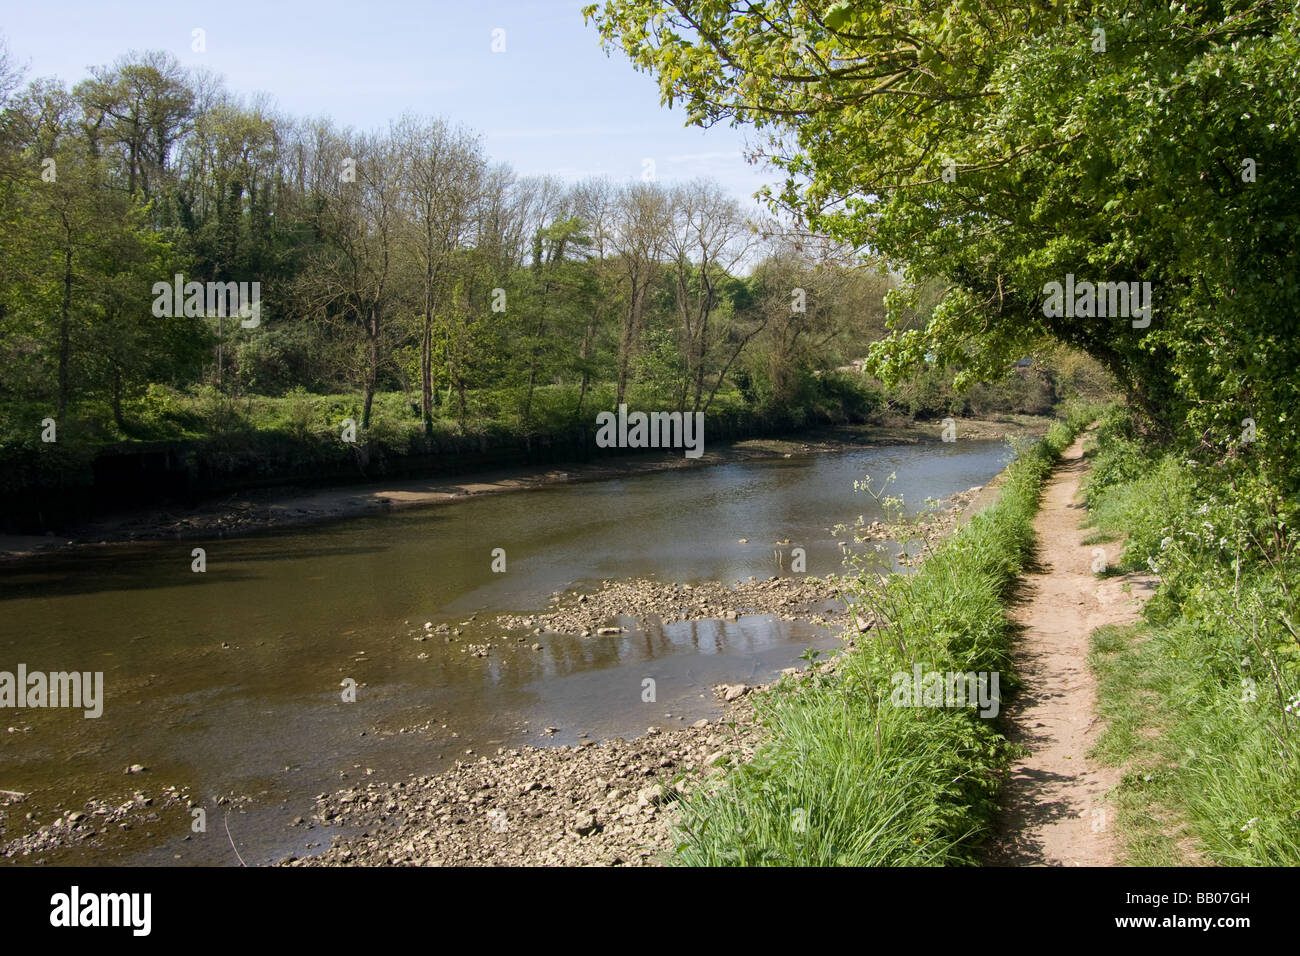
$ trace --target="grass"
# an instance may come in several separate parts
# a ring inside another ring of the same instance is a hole
[[[1089,662],[1098,678],[1099,713],[1107,722],[1091,757],[1125,769],[1111,803],[1116,813],[1116,826],[1121,836],[1125,862],[1145,866],[1175,866],[1190,863],[1183,831],[1166,809],[1171,803],[1171,766],[1161,754],[1158,727],[1161,704],[1168,687],[1152,667],[1143,652],[1146,642],[1142,626],[1101,628],[1093,634]]]
[[[1300,563],[1284,529],[1290,523],[1267,486],[1229,464],[1208,467],[1167,450],[1138,448],[1123,439],[1107,440],[1121,425],[1104,428],[1087,494],[1098,534],[1127,537],[1123,567],[1157,570],[1162,583],[1135,627],[1099,631],[1092,640],[1092,663],[1099,677],[1099,709],[1107,724],[1095,755],[1125,770],[1116,798],[1126,861],[1139,866],[1203,861],[1218,865],[1297,865],[1300,854],[1300,707],[1288,706],[1300,689],[1300,614],[1296,592]]]
[[[927,671],[1000,672],[1006,687],[1012,629],[1005,613],[1007,597],[1032,553],[1032,523],[1043,484],[1058,456],[1095,412],[1081,408],[1052,426],[1045,438],[1022,452],[1010,469],[999,500],[929,551],[919,569],[875,587],[865,575],[850,575],[841,583],[856,603],[889,623],[856,640],[857,647],[840,655],[836,669],[797,682],[785,678],[756,703],[770,736],[753,759],[683,801],[676,860],[685,865],[971,865],[993,809],[1000,775],[1011,752],[993,720],[980,718],[972,707],[904,707],[893,702],[891,676],[920,663]]]

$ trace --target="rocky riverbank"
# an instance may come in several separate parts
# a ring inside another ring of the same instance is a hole
[[[712,688],[727,707],[723,717],[679,728],[651,727],[635,740],[584,741],[577,746],[501,749],[494,755],[461,762],[442,774],[375,783],[318,796],[315,815],[297,826],[344,826],[358,835],[334,838],[327,850],[307,858],[281,861],[289,866],[384,865],[663,865],[671,860],[679,799],[699,787],[713,785],[731,768],[750,759],[762,743],[765,731],[756,718],[754,694],[769,687],[732,684]],[[595,638],[620,631],[619,619],[634,621],[733,618],[742,613],[771,613],[832,625],[841,620],[850,651],[854,636],[878,623],[854,619],[851,610],[825,606],[843,600],[835,576],[774,577],[765,581],[708,582],[694,586],[648,580],[604,581],[599,589],[554,595],[555,609],[531,615],[501,615],[493,623],[504,629],[570,633]],[[895,526],[879,522],[858,527],[859,540],[894,540],[904,534],[936,539],[952,531],[984,489],[977,486],[937,504],[916,523]],[[800,681],[808,676],[808,669],[789,668],[780,679]],[[836,659],[812,666],[833,670]]]
[[[0,791],[0,859],[16,862],[41,858],[52,851],[72,849],[89,852],[102,849],[114,831],[145,830],[162,822],[160,811],[174,817],[179,808],[190,809],[199,806],[186,789],[169,786],[155,793],[145,790],[135,790],[129,798],[121,802],[94,797],[75,807],[66,808],[61,805],[47,809],[36,808],[25,810],[28,795],[14,791]],[[144,768],[131,767],[127,773],[141,772]],[[4,839],[9,833],[17,833],[10,839]]]
[[[699,787],[713,785],[730,768],[750,759],[762,742],[765,731],[756,719],[753,694],[767,686],[719,685],[713,692],[728,703],[724,717],[674,729],[652,727],[634,740],[585,741],[577,747],[501,749],[496,756],[458,763],[448,772],[393,782],[378,782],[318,797],[314,816],[298,826],[342,826],[361,831],[357,836],[335,838],[329,848],[309,858],[283,860],[287,866],[390,865],[587,865],[620,866],[664,865],[673,851],[678,799]],[[809,672],[791,667],[781,679],[802,680]]]

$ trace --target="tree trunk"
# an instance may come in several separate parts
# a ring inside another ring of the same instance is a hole
[[[536,341],[530,355],[527,393],[523,413],[523,421],[526,427],[530,418],[532,401],[536,383],[538,358],[540,348],[539,344],[544,333],[545,323],[544,313],[545,307],[545,294],[544,292],[541,306],[539,310],[541,314],[536,331]]]
[[[424,279],[423,324],[421,340],[421,407],[425,439],[431,441],[433,433],[432,421],[434,397],[432,373],[432,334],[434,311],[434,271],[431,259],[426,258]],[[426,256],[430,254],[432,240],[426,223]]]
[[[431,439],[433,432],[432,422],[433,402],[432,363],[432,311],[426,295],[426,307],[421,339],[421,407],[425,439]]]
[[[71,231],[64,217],[66,236],[65,250],[64,291],[61,309],[59,350],[58,357],[58,396],[56,418],[62,419],[67,407],[69,396],[70,332],[70,311],[72,278],[72,248]]]
[[[634,280],[630,299],[628,316],[623,326],[619,349],[617,376],[617,404],[623,404],[628,382],[631,352],[635,342],[645,290]]]
[[[579,400],[574,417],[581,418],[586,393],[589,387],[590,375],[588,360],[590,356],[590,349],[594,338],[595,324],[595,316],[589,315],[580,352],[580,357],[582,368]]]
[[[695,350],[695,362],[696,366],[695,375],[695,387],[693,412],[700,412],[704,382],[704,363],[706,347],[708,321],[706,316],[701,321],[699,331],[699,343]]]
[[[376,389],[379,360],[379,318],[376,310],[372,306],[370,320],[367,330],[369,339],[369,359],[365,382],[364,405],[361,426],[363,431],[370,427],[374,394]]]

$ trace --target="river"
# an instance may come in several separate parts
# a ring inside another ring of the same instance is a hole
[[[827,650],[840,643],[830,629],[768,615],[672,624],[589,638],[548,634],[479,659],[464,651],[475,640],[501,640],[493,615],[542,611],[557,591],[598,586],[601,580],[646,577],[685,583],[790,574],[790,548],[805,548],[808,574],[826,575],[842,569],[833,524],[881,517],[870,497],[854,491],[855,479],[897,477],[890,490],[915,506],[988,482],[1011,457],[1003,441],[967,441],[869,448],[681,470],[485,497],[241,538],[95,548],[47,555],[0,567],[0,671],[103,671],[106,698],[101,718],[68,709],[0,710],[0,788],[30,794],[8,808],[4,841],[21,834],[29,811],[40,825],[96,796],[118,801],[171,786],[186,788],[208,813],[207,834],[194,835],[180,813],[44,857],[56,863],[221,865],[236,863],[231,840],[249,866],[309,852],[330,834],[286,825],[309,812],[314,795],[374,774],[386,779],[435,772],[449,761],[520,745],[573,744],[584,738],[639,735],[649,725],[717,715],[712,684],[768,681],[810,648]],[[458,641],[415,640],[427,622],[461,629]],[[191,570],[195,547],[206,552],[206,572]],[[355,703],[342,700],[347,679],[358,681]],[[656,681],[656,701],[642,701],[645,679]],[[504,549],[506,572],[491,570],[496,548]]]

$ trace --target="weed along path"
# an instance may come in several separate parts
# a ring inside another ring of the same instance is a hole
[[[1012,618],[1021,628],[1012,656],[1023,686],[1005,710],[1010,740],[1026,749],[1013,761],[985,861],[986,865],[1101,866],[1118,864],[1106,795],[1119,780],[1120,772],[1087,759],[1101,731],[1095,714],[1096,682],[1087,662],[1091,633],[1096,627],[1133,620],[1152,582],[1139,576],[1099,580],[1094,571],[1098,548],[1085,542],[1087,532],[1080,528],[1086,513],[1078,492],[1086,466],[1082,435],[1064,452],[1061,462],[1046,485],[1034,528],[1038,546],[1036,566],[1024,577]],[[1115,560],[1117,543],[1106,546],[1106,559]]]

